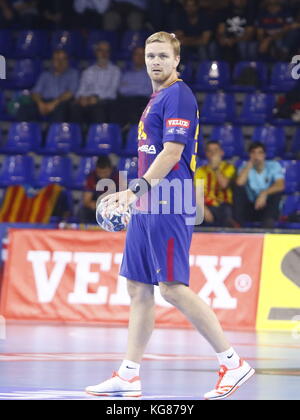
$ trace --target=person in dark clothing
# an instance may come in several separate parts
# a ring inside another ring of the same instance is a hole
[[[284,95],[279,97],[276,105],[273,110],[273,114],[274,118],[281,118],[286,119],[292,118],[296,122],[300,122],[299,118],[300,108],[300,79],[291,90]],[[300,69],[298,72],[300,76]]]
[[[15,22],[15,14],[8,0],[0,0],[0,28],[4,29],[9,28],[13,27],[12,26]]]
[[[115,192],[119,191],[120,186],[119,183],[119,175],[117,170],[113,167],[111,162],[108,156],[104,155],[98,158],[96,166],[96,169],[89,174],[86,180],[85,187],[85,191],[83,195],[83,204],[80,210],[78,215],[80,222],[85,223],[96,223],[95,213],[96,211],[96,204],[98,199],[100,195],[104,197],[106,195]],[[113,181],[115,186],[115,191],[108,188],[106,191],[97,191],[96,188],[99,181],[105,179],[109,179]]]
[[[283,169],[279,163],[275,161],[266,161],[266,155],[265,146],[259,142],[253,142],[249,148],[250,160],[240,168],[236,181],[236,186],[234,190],[234,217],[240,226],[244,226],[245,222],[249,222],[260,221],[263,228],[273,228],[276,222],[279,218],[279,208],[281,197],[285,187],[284,178],[284,173]]]
[[[254,11],[247,0],[232,0],[228,8],[227,8],[220,13],[220,22],[218,26],[217,35],[219,48],[219,52],[222,58],[227,61],[232,62],[238,59],[243,60],[255,60],[257,47],[254,38]]]
[[[202,61],[210,58],[210,52],[209,47],[214,27],[213,21],[209,17],[205,10],[200,11],[199,0],[184,0],[183,5],[182,13],[178,16],[178,20],[176,24],[175,32],[177,37],[180,41],[183,48],[183,54],[184,58],[195,53]]]
[[[295,22],[292,12],[288,7],[284,7],[280,0],[267,0],[258,17],[257,25],[258,29],[259,55],[261,59],[266,60],[272,59],[277,61],[279,60],[284,61],[289,59],[290,53],[294,46],[295,40],[295,36],[300,26],[299,22]]]

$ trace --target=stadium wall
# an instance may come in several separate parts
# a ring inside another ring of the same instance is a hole
[[[112,234],[100,231],[80,231],[48,229],[14,229],[9,229],[8,244],[1,291],[1,313],[6,319],[18,320],[50,321],[120,325],[127,325],[129,310],[129,298],[126,288],[126,280],[118,275],[125,239],[125,233]],[[196,233],[193,237],[190,254],[191,288],[215,310],[224,328],[228,330],[289,330],[296,331],[300,320],[300,235]],[[187,328],[191,326],[180,313],[160,297],[159,288],[155,288],[156,306],[156,325],[160,327]]]

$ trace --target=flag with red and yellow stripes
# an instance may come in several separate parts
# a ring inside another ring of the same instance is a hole
[[[0,211],[0,222],[5,222],[14,223],[18,222],[27,223],[48,223],[57,202],[57,200],[63,188],[56,184],[51,184],[38,191],[35,195],[31,196],[26,188],[20,185],[9,186],[6,190]]]

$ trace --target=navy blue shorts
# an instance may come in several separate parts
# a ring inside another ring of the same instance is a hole
[[[186,225],[186,216],[178,214],[150,214],[138,213],[132,215],[128,228],[124,253],[120,271],[120,274],[130,280],[136,281],[148,284],[158,285],[161,282],[178,282],[189,286],[189,277],[190,273],[189,262],[189,253],[194,226]]]

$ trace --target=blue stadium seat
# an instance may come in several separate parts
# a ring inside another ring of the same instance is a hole
[[[237,126],[233,126],[232,124],[225,124],[223,125],[214,127],[211,135],[211,139],[219,142],[223,149],[225,153],[224,158],[226,159],[231,158],[234,156],[245,157],[245,150],[243,138],[243,134],[241,128]]]
[[[118,49],[119,40],[118,33],[114,31],[94,30],[89,33],[86,46],[85,48],[86,58],[89,59],[94,59],[95,57],[94,48],[95,44],[96,44],[101,41],[107,41],[110,45],[111,46],[112,58],[116,58],[114,56],[116,52]]]
[[[292,160],[283,160],[278,162],[284,167],[285,171],[285,191],[287,194],[291,194],[300,191],[300,164],[298,161]]]
[[[11,156],[6,156],[3,163],[0,173],[0,187],[6,187],[10,185],[23,185],[28,184],[32,185],[34,181],[33,174],[34,165],[31,157],[24,155],[13,155]]]
[[[229,64],[225,62],[217,61],[203,61],[199,66],[198,70],[196,74],[196,80],[193,89],[200,91],[208,91],[227,88],[230,82],[230,75]]]
[[[121,59],[125,59],[125,60],[131,57],[133,50],[137,47],[144,47],[145,43],[146,40],[149,35],[149,33],[145,31],[136,31],[128,30],[123,33],[123,35],[121,41],[120,50],[118,54],[118,58]]]
[[[2,30],[1,28],[0,33],[0,54],[6,57],[6,58],[10,58],[13,57],[13,50],[14,52],[13,45],[13,39],[12,32],[9,30]]]
[[[259,86],[246,86],[234,84],[229,89],[235,92],[247,92],[256,90],[259,88],[263,88],[267,85],[268,77],[268,72],[267,68],[265,64],[261,62],[249,61],[243,61],[237,63],[234,68],[233,73],[233,80],[235,81],[241,74],[243,70],[247,68],[251,68],[255,69],[258,77]]]
[[[68,54],[70,56],[78,57],[82,57],[83,53],[83,40],[81,34],[77,31],[60,30],[58,31],[54,31],[51,35],[51,51],[57,50],[57,49],[61,50],[65,50]]]
[[[22,30],[17,33],[15,52],[15,58],[27,58],[44,57],[48,49],[47,42],[47,38],[48,34],[44,31],[40,30]]]
[[[70,188],[74,189],[75,190],[84,190],[85,182],[86,178],[95,168],[98,156],[94,156],[92,157],[84,157],[80,159],[80,162],[78,167],[74,174],[73,179],[72,177]]]
[[[133,157],[138,155],[138,127],[137,125],[133,125],[130,129],[127,135],[125,147],[120,151],[120,155],[126,157]]]
[[[263,124],[267,122],[271,118],[272,114],[272,110],[274,106],[275,102],[275,98],[273,94],[268,94],[257,92],[258,93],[248,94],[247,93],[240,116],[235,120],[239,123],[244,124]]]
[[[227,94],[221,91],[216,93],[208,93],[205,98],[201,111],[200,116],[200,122],[207,124],[220,124],[226,122],[233,121],[235,114],[235,99],[233,94]]]
[[[7,141],[3,148],[1,148],[1,153],[17,154],[28,153],[26,152],[35,151],[40,144],[42,139],[40,126],[36,123],[22,122],[12,123],[9,128],[7,139]]]
[[[86,146],[80,152],[81,154],[90,155],[117,153],[119,151],[122,139],[121,136],[121,131],[119,125],[115,124],[107,124],[92,124],[89,129],[87,137]]]
[[[283,198],[281,214],[284,216],[287,216],[293,213],[297,212],[298,209],[300,204],[300,196],[298,195],[290,195]]]
[[[118,167],[118,171],[126,171],[127,173],[127,178],[128,182],[129,182],[134,179],[138,178],[138,158],[136,157],[128,158],[124,157],[119,160]]]
[[[5,82],[6,89],[30,89],[34,86],[41,71],[41,63],[39,60],[27,59],[22,59],[16,61],[11,73],[7,75],[9,76]]]
[[[71,162],[68,157],[56,156],[45,156],[42,160],[40,169],[37,178],[36,185],[40,187],[53,183],[56,183],[68,187],[71,182]]]
[[[75,123],[54,123],[50,125],[46,138],[45,147],[38,150],[39,153],[44,154],[66,154],[70,152],[79,152],[81,147],[82,139],[81,130],[79,125]]]
[[[179,70],[180,74],[180,78],[186,83],[189,85],[193,85],[194,81],[193,67],[191,62],[188,62],[184,64],[180,64]]]
[[[292,78],[291,69],[290,63],[283,62],[279,62],[274,65],[272,70],[271,79],[270,85],[266,87],[267,91],[274,92],[287,92],[293,88],[297,81]]]
[[[290,151],[291,155],[291,157],[297,157],[297,156],[300,152],[300,126],[296,131],[293,137]]]
[[[266,155],[267,159],[271,159],[275,157],[284,157],[285,139],[285,135],[283,127],[277,127],[270,125],[265,126],[259,126],[255,128],[252,138],[253,141],[258,141],[262,143],[266,146]]]

